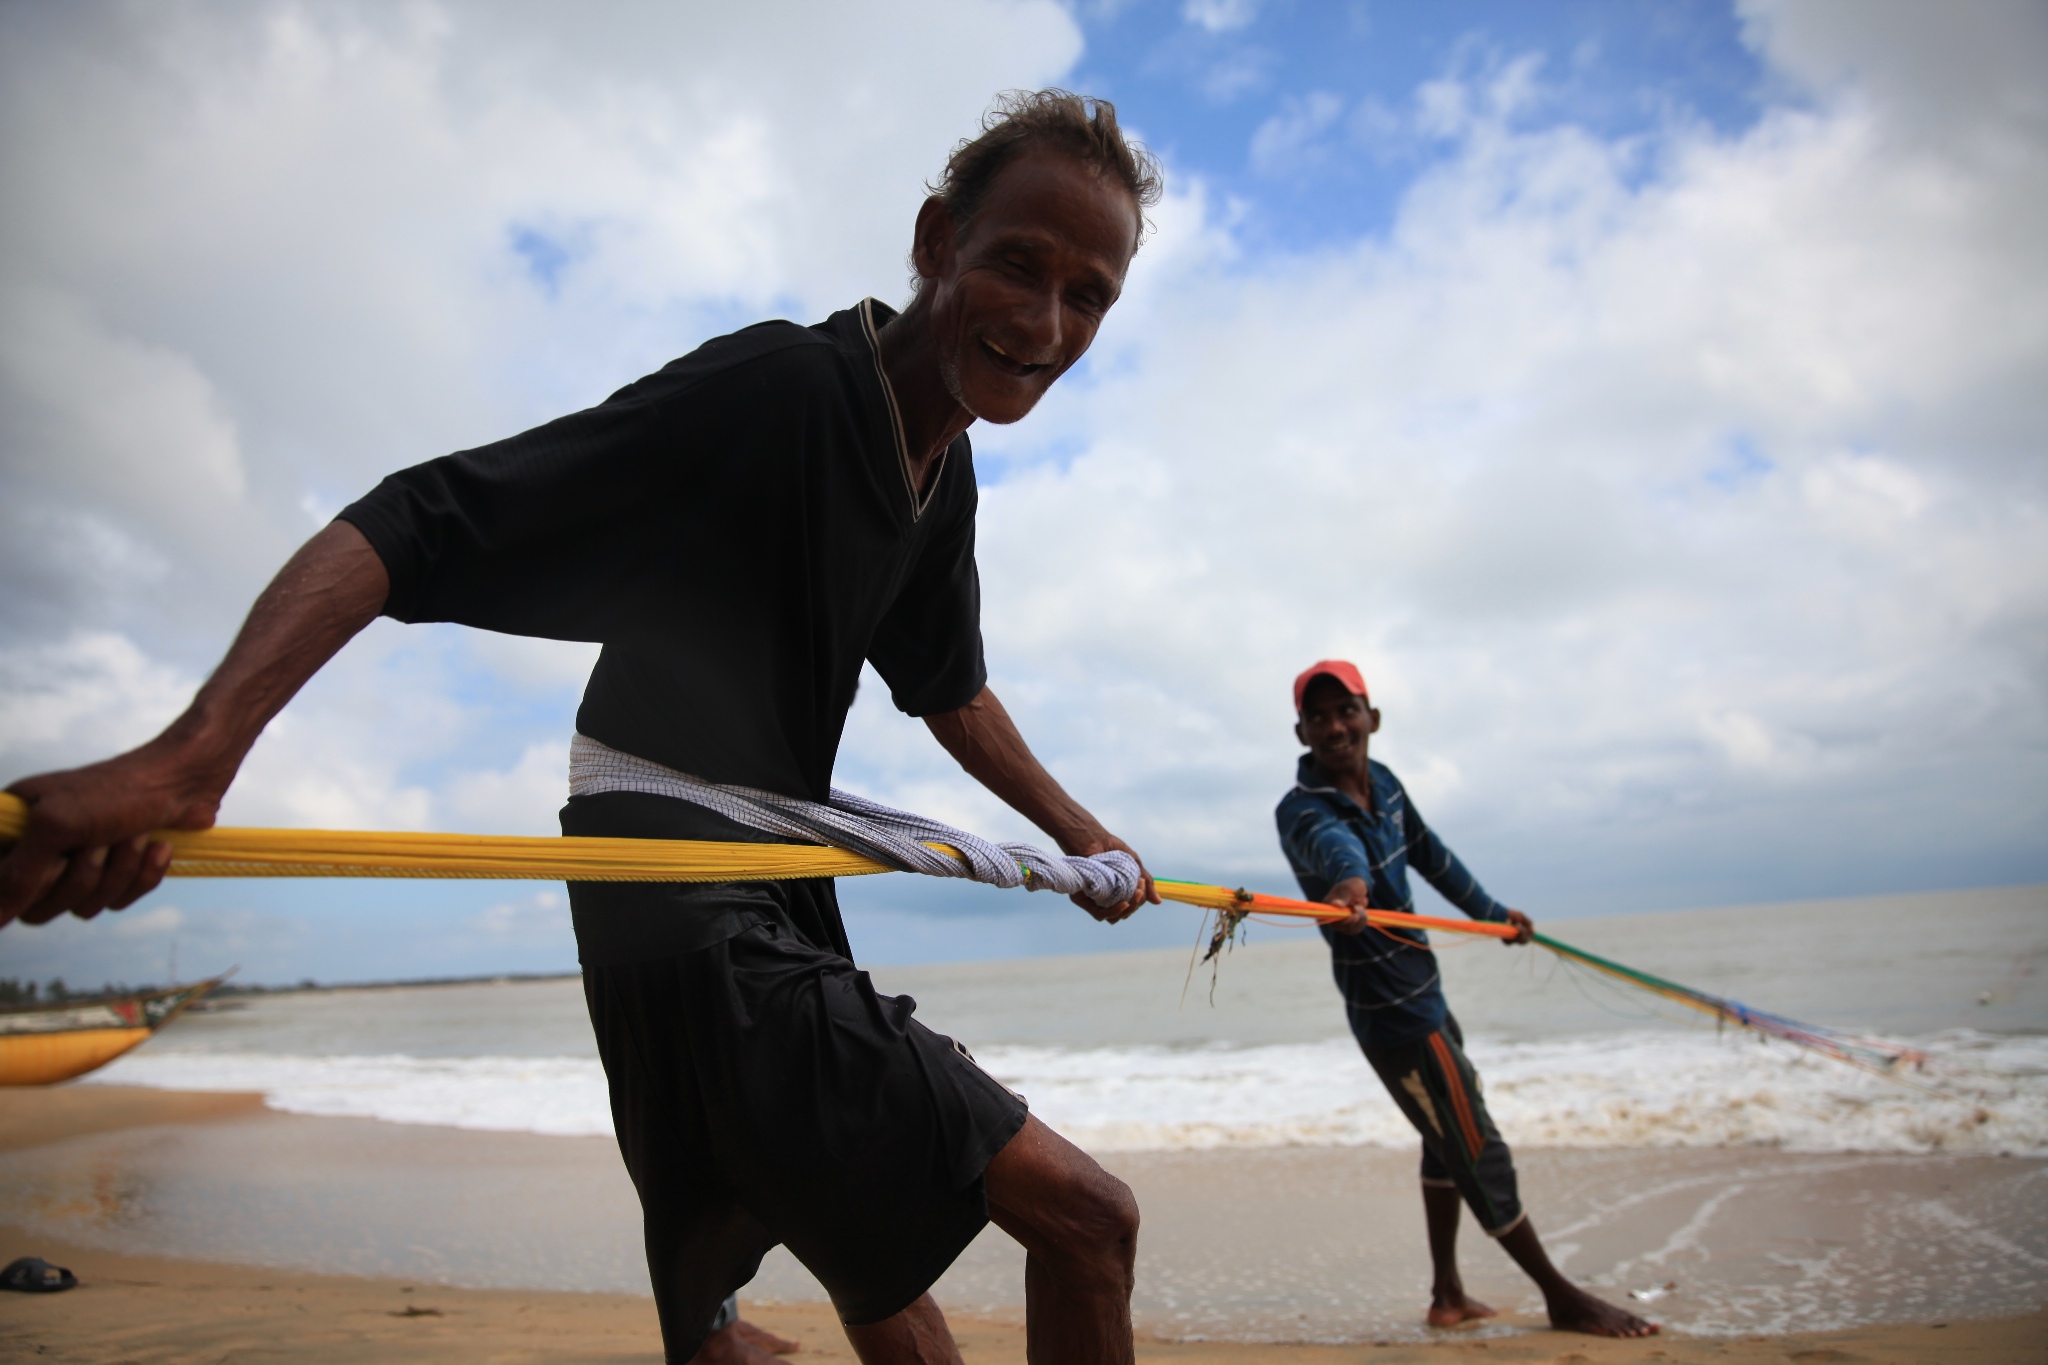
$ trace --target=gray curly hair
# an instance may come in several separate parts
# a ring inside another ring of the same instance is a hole
[[[1163,194],[1163,173],[1157,160],[1143,145],[1128,140],[1119,128],[1114,104],[1057,88],[1035,91],[1014,90],[1001,93],[983,118],[982,133],[956,145],[936,183],[926,188],[944,203],[957,228],[964,228],[974,217],[1002,169],[1025,152],[1041,147],[1074,156],[1127,190],[1141,210],[1134,252],[1149,228],[1142,211],[1158,202]]]

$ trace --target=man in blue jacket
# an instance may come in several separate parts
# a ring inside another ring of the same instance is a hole
[[[1296,784],[1275,810],[1282,845],[1305,897],[1347,908],[1351,918],[1322,926],[1352,1031],[1365,1056],[1423,1140],[1421,1180],[1434,1273],[1429,1325],[1448,1328],[1495,1312],[1465,1293],[1454,1255],[1461,1201],[1543,1291],[1553,1327],[1604,1336],[1637,1337],[1656,1333],[1658,1327],[1599,1299],[1569,1281],[1552,1265],[1520,1204],[1512,1156],[1485,1109],[1477,1075],[1462,1050],[1461,1032],[1447,1008],[1435,959],[1422,930],[1367,928],[1366,908],[1411,912],[1410,866],[1474,920],[1511,923],[1520,931],[1510,942],[1526,943],[1535,932],[1527,915],[1498,904],[1424,822],[1391,769],[1369,758],[1369,743],[1381,720],[1358,669],[1347,661],[1323,660],[1303,671],[1294,682],[1297,739],[1310,751],[1299,760]]]

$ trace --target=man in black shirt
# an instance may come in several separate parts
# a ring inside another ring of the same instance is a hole
[[[586,742],[707,779],[822,801],[864,660],[970,773],[1077,855],[1126,848],[1044,772],[987,685],[979,627],[970,423],[1018,421],[1084,352],[1118,293],[1158,184],[1151,161],[1125,144],[1109,106],[1050,91],[1008,100],[954,156],[914,227],[915,299],[900,316],[870,299],[813,327],[768,322],[715,340],[582,414],[392,475],[302,548],[259,600],[229,654],[179,720],[149,745],[97,765],[15,784],[33,807],[26,835],[0,866],[0,924],[123,907],[157,884],[169,858],[147,830],[205,827],[260,729],[340,646],[378,614],[604,645],[576,720]],[[670,1359],[748,1359],[753,1348],[727,1332],[705,1339],[722,1300],[752,1277],[767,1249],[785,1243],[827,1286],[863,1361],[958,1359],[928,1287],[991,1217],[1026,1246],[1032,1360],[1128,1361],[1136,1209],[1128,1189],[1026,1112],[1022,1103],[854,967],[829,879],[701,886],[572,884],[571,898],[588,1003],[609,1079],[620,1148],[643,1202],[651,1277]],[[567,833],[734,841],[764,838],[685,801],[585,782],[561,814]],[[1149,881],[1127,903],[1083,908],[1113,922],[1155,897]]]

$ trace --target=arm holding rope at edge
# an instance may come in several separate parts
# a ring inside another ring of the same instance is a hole
[[[69,910],[83,918],[127,906],[157,886],[170,862],[171,846],[145,837],[154,829],[209,829],[242,761],[266,725],[323,665],[382,611],[390,588],[385,566],[360,530],[338,520],[317,533],[298,550],[261,594],[227,654],[181,716],[154,739],[124,754],[85,767],[27,777],[7,788],[31,805],[24,835],[0,862],[0,928],[17,918],[40,925]]]
[[[1142,880],[1134,897],[1113,907],[1098,907],[1081,894],[1069,898],[1096,918],[1111,923],[1122,921],[1144,904],[1162,900],[1136,852],[1110,832],[1062,788],[1031,751],[1008,712],[992,691],[986,687],[970,702],[959,710],[923,717],[933,736],[976,780],[1054,839],[1063,853],[1083,857],[1118,849],[1138,859]]]
[[[1323,901],[1351,912],[1348,918],[1331,922],[1331,926],[1344,934],[1357,935],[1368,927],[1369,893],[1368,883],[1362,877],[1352,876],[1335,883],[1323,897]]]
[[[1343,821],[1319,803],[1289,798],[1276,813],[1283,851],[1306,892],[1318,880],[1328,888],[1317,900],[1351,912],[1347,918],[1329,921],[1329,926],[1349,935],[1361,934],[1368,924],[1370,858],[1361,840]]]
[[[1404,788],[1403,820],[1410,868],[1420,872],[1433,888],[1474,921],[1511,924],[1518,932],[1515,937],[1502,939],[1503,946],[1529,943],[1535,932],[1532,919],[1524,912],[1504,906],[1489,895],[1466,866],[1428,826]]]

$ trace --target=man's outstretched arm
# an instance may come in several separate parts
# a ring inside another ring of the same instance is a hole
[[[1529,942],[1535,933],[1532,919],[1523,912],[1496,902],[1481,886],[1474,875],[1425,823],[1411,799],[1406,803],[1404,821],[1407,834],[1410,869],[1419,871],[1440,894],[1474,920],[1508,923],[1517,929],[1516,937],[1502,940],[1504,947]]]
[[[961,709],[924,718],[938,742],[980,783],[1052,837],[1064,853],[1081,857],[1116,849],[1138,856],[1067,793],[1036,759],[997,696],[986,687]],[[1100,920],[1118,923],[1144,904],[1161,901],[1146,871],[1138,891],[1130,900],[1111,908],[1097,907],[1079,895],[1070,898]]]
[[[32,806],[24,836],[0,863],[0,927],[17,918],[41,924],[68,910],[88,918],[107,908],[123,908],[157,886],[170,860],[170,846],[145,838],[151,830],[209,828],[242,760],[269,721],[339,649],[382,611],[390,589],[385,566],[359,530],[336,520],[302,546],[259,597],[225,658],[180,717],[159,736],[128,753],[85,767],[26,778],[8,788]]]

